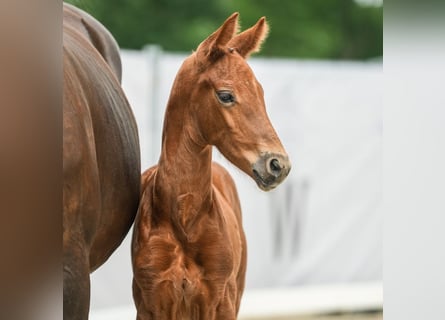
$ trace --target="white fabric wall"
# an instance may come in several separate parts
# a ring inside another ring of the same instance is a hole
[[[382,218],[380,209],[381,195],[381,135],[382,63],[322,62],[252,58],[249,63],[264,88],[266,103],[271,120],[292,160],[293,168],[287,180],[276,190],[266,193],[258,189],[253,181],[215,152],[215,159],[229,169],[237,184],[242,204],[248,248],[247,288],[306,285],[349,282],[378,281],[382,279]],[[138,121],[141,144],[143,170],[154,164],[159,156],[160,138],[164,110],[174,77],[185,56],[161,53],[152,48],[144,51],[123,51],[123,85]],[[130,235],[102,268],[92,274],[92,309],[128,304],[132,304],[131,285]]]

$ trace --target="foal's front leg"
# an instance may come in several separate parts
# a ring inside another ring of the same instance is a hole
[[[232,301],[229,299],[225,299],[218,307],[216,311],[216,315],[215,320],[236,320],[237,317],[235,308]]]
[[[141,274],[139,269],[138,280],[133,279],[133,296],[137,311],[137,320],[183,320],[184,316],[181,312],[180,305],[182,301],[181,298],[176,295],[173,289],[170,281],[163,281],[153,288],[149,285],[146,287],[143,286],[151,282],[146,278],[140,278]]]

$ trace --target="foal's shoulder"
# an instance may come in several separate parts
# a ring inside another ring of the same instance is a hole
[[[153,182],[155,175],[155,174],[157,170],[157,166],[154,166],[146,170],[142,173],[141,180],[141,194],[144,193],[145,189],[150,186]]]
[[[138,212],[135,219],[134,225],[132,245],[133,251],[135,252],[143,247],[145,243],[147,243],[150,234],[151,226],[152,220],[151,222],[152,210],[153,206],[152,201],[151,186],[153,185],[155,174],[157,170],[157,165],[144,171],[141,177],[141,193],[139,205]]]
[[[233,179],[229,173],[224,167],[219,164],[215,162],[212,162],[212,165],[213,183],[217,186],[230,184],[228,185],[235,187],[235,184]]]

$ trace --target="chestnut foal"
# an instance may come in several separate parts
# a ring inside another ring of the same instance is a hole
[[[285,151],[266,114],[262,88],[245,60],[253,52],[257,51],[267,34],[268,27],[264,17],[248,30],[237,35],[238,17],[236,12],[215,32],[206,39],[191,56],[187,58],[181,67],[174,82],[166,112],[163,132],[161,156],[158,165],[147,170],[142,177],[142,196],[133,234],[132,255],[134,276],[133,285],[133,295],[137,310],[137,319],[201,319],[205,320],[222,319],[236,319],[244,286],[246,266],[246,243],[243,230],[240,205],[235,185],[229,174],[220,166],[212,162],[212,145],[216,146],[225,157],[255,180],[260,188],[267,191],[281,183],[288,174],[291,166]]]

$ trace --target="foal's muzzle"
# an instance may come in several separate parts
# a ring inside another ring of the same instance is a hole
[[[253,176],[258,186],[264,191],[268,191],[274,188],[280,184],[287,176],[291,168],[291,164],[289,160],[287,155],[283,155],[270,153],[266,153],[261,156],[254,164],[252,168],[253,172]]]

